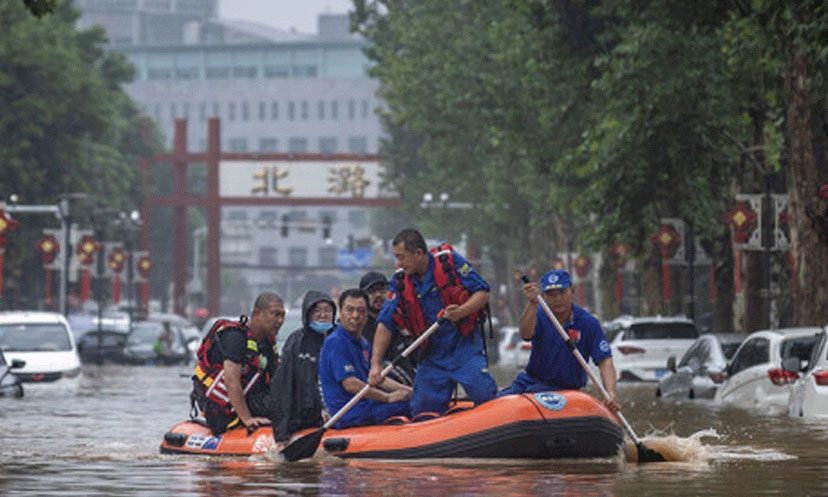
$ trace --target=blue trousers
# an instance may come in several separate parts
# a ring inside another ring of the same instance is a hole
[[[410,405],[408,401],[389,403],[378,402],[370,399],[363,399],[358,402],[335,424],[335,428],[340,429],[355,426],[381,424],[387,419],[394,416],[410,416]]]
[[[443,413],[448,407],[456,383],[462,385],[468,396],[476,405],[493,399],[498,391],[496,383],[488,371],[485,358],[482,354],[476,354],[463,362],[457,369],[449,370],[442,368],[427,359],[419,363],[414,382],[411,403],[412,416],[424,412],[430,412]]]
[[[530,376],[524,371],[521,371],[511,385],[498,392],[497,395],[499,397],[512,394],[531,393],[560,390],[564,388],[534,378]]]

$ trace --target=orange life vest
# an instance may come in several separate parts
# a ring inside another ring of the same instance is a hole
[[[428,328],[412,277],[399,268],[394,275],[395,290],[398,296],[399,304],[393,316],[394,321],[400,329],[406,330],[416,337]],[[452,253],[452,248],[447,242],[431,249],[434,260],[433,278],[441,297],[443,307],[453,304],[461,305],[467,301],[469,297],[468,291],[463,285],[457,273]],[[466,335],[474,331],[479,319],[483,318],[484,310],[480,309],[453,324],[461,334]]]

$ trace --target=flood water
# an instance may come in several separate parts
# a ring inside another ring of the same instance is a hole
[[[24,399],[0,398],[0,496],[119,496],[134,495],[221,496],[246,495],[402,496],[479,495],[506,496],[545,495],[584,496],[625,496],[828,495],[828,478],[823,476],[828,465],[828,423],[792,419],[783,414],[758,413],[736,408],[716,408],[704,401],[673,402],[654,398],[654,386],[622,384],[618,390],[624,404],[623,412],[639,436],[675,434],[689,456],[686,462],[627,464],[623,457],[600,460],[437,460],[414,462],[376,461],[345,461],[331,456],[294,463],[274,462],[266,458],[226,458],[160,455],[157,448],[166,430],[187,416],[191,367],[126,367],[110,366],[85,366],[81,377],[49,385],[27,385]],[[494,370],[500,385],[510,382],[516,370]]]

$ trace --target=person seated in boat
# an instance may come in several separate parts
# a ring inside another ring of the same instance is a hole
[[[359,288],[368,297],[368,318],[362,334],[368,343],[372,345],[377,325],[377,318],[387,298],[389,288],[388,281],[382,273],[374,271],[369,271],[362,276],[359,283]],[[416,371],[416,360],[410,355],[400,359],[393,369],[389,373],[389,377],[403,384],[412,386]],[[383,367],[391,362],[403,352],[411,342],[410,338],[399,334],[394,334],[383,358]]]
[[[519,374],[512,384],[499,392],[498,396],[521,393],[531,393],[550,390],[579,389],[586,385],[588,376],[539,303],[538,298],[542,298],[575,344],[585,360],[592,359],[598,367],[603,385],[609,394],[605,404],[612,412],[619,412],[620,406],[616,392],[616,373],[609,344],[598,320],[587,311],[573,303],[573,290],[569,273],[564,270],[552,270],[543,275],[539,282],[528,282],[523,287],[523,291],[528,300],[519,319],[518,327],[522,338],[533,343],[527,368]]]
[[[163,322],[163,326],[162,330],[153,346],[153,351],[159,356],[171,356],[173,347],[173,333],[168,322]]]
[[[385,354],[393,335],[405,330],[418,337],[429,325],[437,321],[439,311],[443,312],[439,327],[429,338],[426,346],[420,349],[411,402],[412,414],[445,412],[449,405],[452,393],[457,383],[461,384],[469,398],[477,405],[496,397],[497,386],[488,369],[484,353],[482,328],[490,287],[478,274],[467,260],[445,244],[429,252],[423,237],[417,230],[409,228],[399,232],[392,241],[392,249],[399,267],[394,277],[394,292],[380,312],[374,340],[369,381],[372,385],[378,384]]]
[[[337,413],[353,396],[361,391],[367,382],[370,363],[371,346],[361,335],[367,319],[368,298],[358,288],[346,289],[339,297],[340,319],[339,325],[323,343],[319,365],[319,377],[325,404],[331,414]],[[407,416],[410,412],[409,398],[412,392],[411,387],[399,383],[387,377],[376,386],[372,386],[362,398],[335,424],[335,428],[343,428],[359,425],[378,424],[393,416]]]
[[[270,423],[269,415],[272,411],[272,403],[268,385],[270,377],[278,365],[278,355],[275,338],[285,318],[284,302],[277,294],[263,293],[256,298],[249,320],[243,317],[237,322],[219,320],[210,330],[202,341],[197,354],[198,361],[193,378],[194,388],[191,398],[194,407],[203,412],[207,425],[214,434],[220,434],[228,429],[242,425],[250,429]]]
[[[323,341],[329,332],[333,329],[336,316],[335,302],[330,296],[319,291],[311,290],[304,295],[302,307],[302,327],[292,332],[282,348],[279,366],[271,383],[271,393],[274,409],[271,415],[275,441],[287,441],[291,434],[305,428],[321,426],[328,416],[321,398],[318,380],[318,363]]]

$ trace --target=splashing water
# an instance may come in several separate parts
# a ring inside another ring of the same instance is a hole
[[[718,440],[722,438],[714,429],[707,429],[696,432],[688,437],[680,437],[674,434],[666,435],[652,435],[640,439],[643,445],[659,453],[669,462],[681,462],[704,463],[711,461],[732,460],[744,460],[777,461],[796,459],[796,456],[791,455],[771,449],[757,448],[744,446],[707,445],[701,442],[703,438],[712,438]],[[631,440],[627,440],[624,447],[624,454],[627,462],[637,462],[638,456],[637,448]]]

